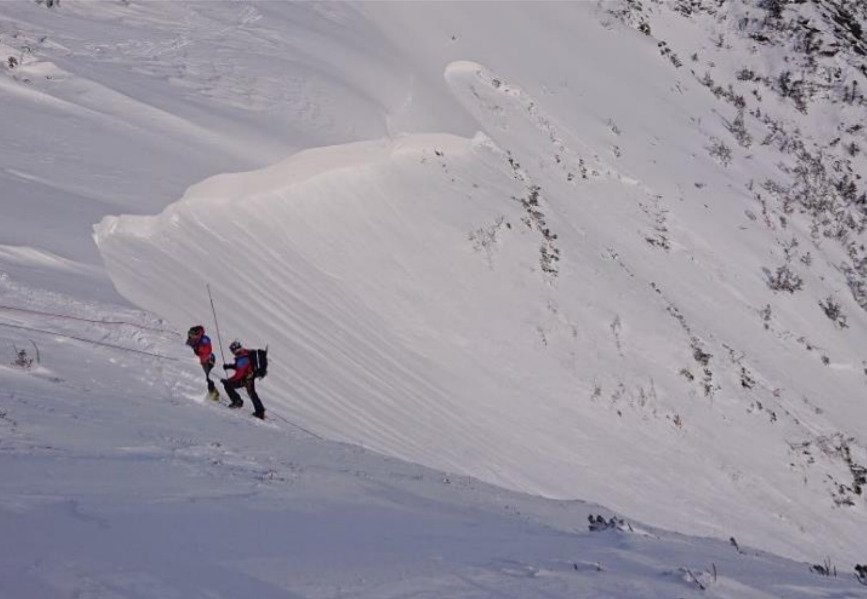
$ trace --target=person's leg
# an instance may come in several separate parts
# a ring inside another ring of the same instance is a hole
[[[226,381],[224,384],[224,388],[231,401],[230,407],[237,408],[241,407],[244,404],[240,396],[237,392],[236,389],[243,386],[243,382],[238,382]]]
[[[253,379],[250,379],[246,385],[246,390],[254,406],[254,415],[260,418],[264,419],[265,410],[263,405],[255,390],[255,384]]]
[[[210,379],[210,374],[214,366],[214,362],[207,362],[201,365],[203,369],[206,377],[208,392],[212,394],[216,393],[216,388],[214,382]]]

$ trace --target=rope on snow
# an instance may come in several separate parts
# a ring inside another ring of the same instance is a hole
[[[98,320],[68,315],[54,313],[19,307],[0,305],[0,309],[10,311],[22,312],[39,315],[67,319],[96,324],[126,325],[145,330],[180,335],[175,331],[124,321]]]
[[[52,335],[67,338],[86,343],[145,355],[169,361],[179,361],[176,358],[142,350],[135,349],[98,341],[87,339],[53,331],[5,323],[0,322],[0,326]]]

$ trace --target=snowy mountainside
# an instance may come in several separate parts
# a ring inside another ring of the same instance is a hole
[[[701,0],[685,0],[662,4],[628,0],[608,6],[610,13],[646,32],[656,31],[660,55],[707,87],[719,101],[719,112],[733,140],[744,150],[770,148],[777,168],[750,182],[750,190],[761,206],[768,228],[785,235],[790,219],[797,228],[809,230],[813,244],[838,245],[846,254],[834,260],[836,267],[845,274],[850,291],[862,308],[866,306],[867,250],[862,243],[867,222],[867,195],[863,181],[867,158],[861,149],[867,138],[862,122],[866,100],[863,91],[867,76],[867,37],[863,34],[867,18],[867,5],[833,0],[788,3],[782,1],[725,3]],[[723,141],[713,139],[717,157],[726,162],[732,158]],[[780,240],[781,247],[799,241]]]
[[[783,256],[775,231],[748,215],[758,210],[747,183],[774,170],[774,148],[742,152],[720,163],[718,152],[705,152],[708,137],[730,136],[722,118],[711,119],[718,101],[699,81],[685,79],[657,56],[653,40],[601,22],[599,12],[588,6],[564,8],[559,28],[536,14],[522,27],[543,27],[552,52],[594,47],[593,61],[562,62],[541,73],[538,59],[491,56],[490,63],[454,59],[442,65],[442,85],[476,121],[476,137],[399,136],[387,141],[306,151],[261,172],[220,176],[195,187],[159,217],[107,219],[97,228],[96,240],[119,290],[133,301],[181,323],[190,320],[202,304],[180,302],[213,283],[228,314],[226,326],[288,358],[274,367],[275,402],[301,415],[316,430],[420,463],[465,472],[505,486],[561,498],[585,497],[662,526],[697,534],[735,535],[786,555],[806,558],[816,545],[853,558],[860,553],[865,515],[861,489],[867,456],[862,442],[865,318],[852,293],[834,295],[848,318],[846,329],[836,326],[818,306],[829,290],[847,289],[835,246],[811,248],[812,267],[800,277],[801,294],[774,288],[777,264],[789,262],[795,245],[812,243],[804,230],[786,231],[798,242]],[[460,7],[465,39],[497,43],[468,7]],[[446,31],[409,29],[406,22],[395,30],[423,49]],[[389,23],[405,9],[370,9],[372,15]],[[222,247],[219,260],[202,259],[202,247]],[[635,487],[664,500],[649,505]],[[518,17],[520,8],[510,8],[502,22]]]
[[[841,181],[847,167],[856,181],[864,160],[857,151],[840,173],[816,160],[810,144],[792,156],[785,148],[853,122],[859,106],[806,112],[770,94],[739,122],[737,94],[722,86],[724,68],[736,72],[749,47],[717,48],[707,39],[708,13],[683,14],[682,3],[652,4],[651,37],[618,24],[608,5],[562,3],[531,11],[526,4],[195,4],[64,4],[59,9],[6,7],[0,42],[34,47],[2,79],[10,99],[10,139],[20,140],[2,176],[22,194],[76,209],[78,221],[33,202],[11,202],[3,241],[23,278],[34,264],[57,273],[54,285],[86,295],[75,268],[97,264],[92,242],[82,229],[108,214],[153,214],[206,175],[263,166],[306,148],[268,169],[206,179],[156,217],[108,217],[96,228],[96,240],[115,286],[126,298],[182,327],[207,315],[206,281],[213,285],[226,334],[273,348],[274,365],[261,394],[274,413],[290,414],[310,430],[416,462],[532,493],[596,501],[658,527],[729,538],[801,559],[858,559],[864,552],[865,381],[865,315],[859,303],[859,196]],[[33,134],[26,124],[45,112],[77,146],[58,156],[49,135]],[[685,61],[702,43],[712,49],[711,81],[676,65],[668,45]],[[792,216],[817,183],[828,191],[826,204],[803,206],[806,217]],[[34,174],[33,163],[53,156],[63,168]],[[864,135],[856,129],[833,147],[843,152]],[[812,224],[846,229],[826,242]],[[41,75],[49,62],[65,70],[62,77]]]
[[[808,564],[776,558],[738,542],[687,537],[653,529],[581,501],[559,502],[489,486],[473,478],[437,471],[316,437],[274,411],[269,423],[243,417],[202,397],[201,373],[192,368],[178,334],[146,312],[44,291],[0,278],[0,341],[29,350],[29,364],[0,363],[0,594],[4,599],[69,597],[230,598],[252,593],[263,598],[352,596],[361,598],[443,596],[468,599],[481,596],[646,598],[684,596],[760,598],[857,597],[863,588],[843,562],[837,577],[818,574],[822,563]]]

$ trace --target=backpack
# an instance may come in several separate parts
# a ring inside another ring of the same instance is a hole
[[[268,361],[267,358],[267,345],[265,349],[253,349],[249,350],[249,357],[253,370],[253,374],[254,378],[264,378],[267,374]]]

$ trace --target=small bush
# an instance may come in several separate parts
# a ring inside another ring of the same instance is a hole
[[[846,316],[842,313],[840,305],[830,296],[823,302],[819,302],[819,305],[827,317],[834,322],[835,325],[842,329],[848,327]]]
[[[26,370],[28,370],[32,367],[33,359],[27,353],[25,349],[17,350],[16,356],[15,360],[11,364],[12,366]]]
[[[744,67],[737,72],[736,76],[738,80],[745,81],[751,81],[757,78],[753,70],[746,67]]]
[[[613,517],[606,521],[603,516],[590,514],[587,519],[589,523],[588,527],[590,532],[613,529],[613,530],[628,531],[632,532],[632,528],[630,524],[619,518]]]
[[[739,108],[736,118],[731,122],[726,122],[726,127],[735,138],[739,145],[745,148],[749,148],[752,144],[752,138],[748,131],[747,131],[744,119],[744,110]]]
[[[709,154],[720,162],[723,166],[727,166],[731,163],[732,157],[732,151],[726,144],[717,138],[711,138],[711,145],[707,147]]]
[[[773,275],[765,268],[768,286],[775,291],[785,291],[789,293],[795,293],[803,288],[803,279],[791,270],[788,265],[783,265],[777,269]]]
[[[832,576],[836,577],[837,575],[836,566],[831,564],[830,558],[826,558],[823,564],[814,564],[810,566],[810,571],[817,574],[828,577]]]

